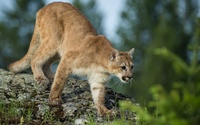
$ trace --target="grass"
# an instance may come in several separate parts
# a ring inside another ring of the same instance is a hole
[[[34,113],[35,115],[38,109],[38,108],[34,106],[36,105],[32,103],[32,104],[24,102],[23,104],[20,102],[13,102],[8,104],[3,100],[1,100],[0,103],[0,125],[18,124],[20,124],[20,125],[24,123],[29,124],[35,125],[38,124],[43,124],[52,122],[53,117],[52,116],[50,113],[51,112],[45,112],[44,118],[37,121],[33,121],[34,117]]]
[[[0,122],[6,124],[15,124],[19,123],[20,115],[21,114],[18,109],[20,109],[17,107],[19,107],[17,103],[7,104],[6,105],[4,101],[1,101],[0,106]]]
[[[24,103],[18,102],[14,102],[7,104],[4,100],[0,100],[0,125],[6,125],[15,124],[24,125],[22,124],[36,125],[40,124],[41,125],[46,125],[46,124],[50,125],[54,125],[56,124],[55,121],[57,121],[62,124],[62,121],[59,117],[58,114],[53,114],[51,108],[49,109],[44,109],[44,115],[41,116],[41,118],[36,117],[35,113],[36,114],[38,110],[38,109],[37,105],[33,103],[23,102]],[[120,119],[119,117],[119,113],[118,116],[111,117],[113,118],[108,117],[102,118],[107,122],[102,124],[109,125],[117,125],[122,123],[125,125],[133,125],[133,121],[129,121],[126,119],[127,115],[124,111],[121,111],[120,114]],[[90,125],[96,125],[100,124],[95,121],[96,117],[95,116],[91,114],[87,114],[87,124]],[[62,120],[66,122],[66,119]],[[59,110],[58,110],[58,112],[62,112]],[[74,120],[73,118],[72,122]]]

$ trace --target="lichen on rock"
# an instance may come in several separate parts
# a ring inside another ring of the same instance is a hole
[[[65,85],[62,95],[63,100],[62,105],[54,107],[50,107],[48,104],[48,99],[51,83],[45,91],[38,91],[36,83],[34,80],[33,75],[24,73],[15,74],[11,72],[7,71],[3,69],[0,69],[0,101],[3,101],[7,105],[18,102],[21,107],[17,110],[21,110],[32,109],[30,116],[32,120],[27,122],[27,124],[39,124],[42,120],[42,123],[46,122],[52,124],[85,124],[89,122],[92,118],[95,123],[105,123],[108,121],[107,118],[103,118],[99,116],[93,102],[91,93],[90,92],[89,84],[84,80],[78,80],[71,78],[67,78]],[[107,108],[115,110],[116,114],[115,117],[108,119],[112,121],[113,119],[120,118],[120,111],[117,103],[121,100],[128,100],[133,101],[132,99],[125,96],[121,94],[114,92],[111,88],[106,88],[106,100],[105,104]],[[134,113],[129,113],[126,117],[126,119],[135,121],[134,119],[135,115]],[[21,122],[18,117],[16,122],[18,123]],[[51,119],[51,121],[45,121],[45,119]],[[0,122],[3,123],[2,119],[4,118],[0,118]],[[5,117],[0,112],[1,117]]]

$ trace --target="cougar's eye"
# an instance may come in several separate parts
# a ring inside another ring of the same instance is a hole
[[[123,70],[126,70],[126,66],[121,66],[122,71]]]

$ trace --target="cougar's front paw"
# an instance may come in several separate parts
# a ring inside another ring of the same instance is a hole
[[[60,98],[56,98],[52,99],[54,98],[49,98],[49,105],[54,106],[60,105],[62,100]]]
[[[49,82],[49,80],[47,78],[39,76],[40,77],[35,77],[36,83],[36,87],[41,91],[43,91],[47,89]]]
[[[113,110],[107,110],[109,109],[102,111],[103,112],[98,112],[101,117],[107,116],[110,117],[116,116],[116,112]]]
[[[39,84],[48,84],[49,82],[49,80],[45,77],[44,77],[38,76],[40,77],[35,77],[35,79],[38,85]]]
[[[104,106],[99,106],[97,107],[98,111],[98,114],[101,116],[108,116],[106,115],[110,116],[114,114],[114,112],[113,111],[108,109]]]

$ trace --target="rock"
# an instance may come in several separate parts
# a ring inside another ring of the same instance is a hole
[[[37,104],[38,110],[36,116],[38,118],[42,118],[43,120],[46,116],[46,115],[50,113],[50,109],[48,105],[43,104],[39,104],[38,106]]]
[[[75,104],[71,102],[67,103],[62,104],[63,109],[64,113],[64,117],[70,116],[74,117],[78,109],[77,107],[79,106],[77,104],[79,103],[76,104],[75,102]]]
[[[32,93],[19,93],[18,96],[17,100],[21,102],[25,102],[26,100],[30,100],[31,94]]]
[[[79,118],[75,120],[75,125],[84,125],[88,123],[88,120],[85,118]]]
[[[89,123],[89,121],[93,121],[96,123],[100,123],[105,124],[109,121],[121,117],[120,111],[117,103],[121,100],[128,100],[132,101],[134,100],[121,94],[114,92],[111,88],[106,88],[106,100],[105,104],[107,108],[112,109],[118,114],[112,118],[106,119],[108,118],[100,117],[97,113],[97,111],[94,105],[88,82],[84,80],[78,80],[70,78],[66,80],[65,86],[62,95],[63,102],[61,106],[52,107],[48,105],[48,98],[51,86],[51,84],[47,85],[45,91],[39,91],[37,87],[35,87],[39,85],[34,81],[33,75],[24,73],[20,74],[15,74],[2,69],[0,69],[0,102],[4,102],[8,106],[13,103],[19,103],[19,108],[16,108],[22,113],[16,116],[18,120],[21,116],[23,114],[24,119],[28,118],[32,120],[25,120],[26,124],[62,124],[68,124],[83,125]],[[134,122],[137,118],[134,113],[126,111],[123,117]],[[0,119],[0,123],[2,123],[1,119],[7,116],[3,116],[0,112]],[[19,120],[14,122],[19,124]],[[28,115],[26,118],[25,115]]]
[[[0,100],[5,100],[6,98],[5,94],[4,93],[0,93]],[[0,89],[0,91],[1,91],[1,90]]]

